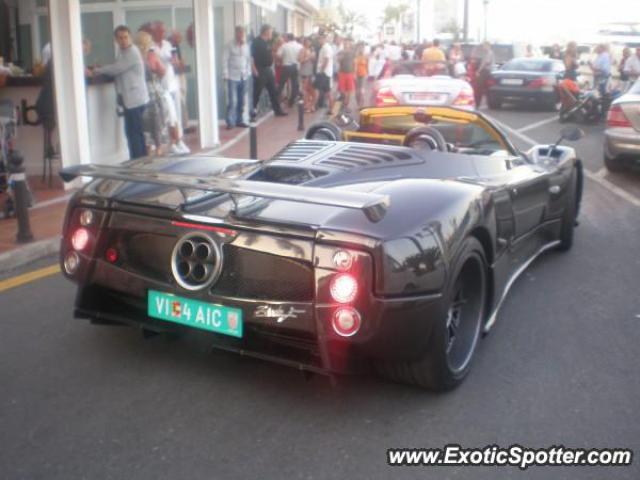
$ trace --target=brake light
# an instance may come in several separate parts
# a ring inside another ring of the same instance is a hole
[[[489,77],[487,80],[487,86],[490,87],[497,85],[498,82],[496,78],[492,77]]]
[[[545,77],[541,77],[532,80],[528,83],[527,87],[530,88],[540,88],[551,85],[551,81],[547,78]]]
[[[623,110],[620,105],[614,105],[609,109],[607,116],[607,127],[632,127],[630,120],[626,116]]]
[[[108,248],[105,252],[105,259],[110,263],[115,264],[118,260],[119,256],[118,251],[114,248],[110,247],[112,248]]]
[[[375,102],[378,107],[399,105],[399,103],[397,99],[393,93],[390,87],[381,87],[378,91],[375,98]]]
[[[336,275],[332,280],[330,286],[330,290],[331,296],[336,303],[350,303],[355,299],[358,291],[358,285],[356,280],[352,275],[344,273]]]
[[[335,332],[340,336],[347,337],[353,336],[359,329],[361,325],[361,317],[355,309],[351,308],[340,308],[335,311],[332,320],[332,325]]]
[[[90,239],[90,234],[88,230],[83,227],[78,227],[73,233],[71,237],[71,244],[74,250],[78,251],[82,251],[88,246]]]
[[[473,107],[475,106],[475,102],[474,98],[473,91],[469,89],[463,89],[456,98],[453,103],[454,106],[462,106]]]

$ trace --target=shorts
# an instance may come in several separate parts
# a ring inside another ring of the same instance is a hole
[[[172,127],[178,125],[178,119],[175,99],[173,95],[169,92],[165,90],[163,94],[165,100],[166,110],[166,120],[168,125]]]
[[[331,87],[331,80],[326,74],[322,73],[318,73],[315,78],[314,86],[318,91],[322,92],[326,92],[330,91]]]
[[[338,90],[343,93],[347,93],[355,91],[355,76],[353,72],[348,73],[340,72],[338,76]]]

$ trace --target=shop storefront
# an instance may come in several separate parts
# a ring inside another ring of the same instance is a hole
[[[214,147],[218,142],[219,121],[225,109],[225,94],[222,79],[222,52],[225,44],[232,38],[235,25],[245,25],[249,34],[256,33],[263,23],[272,23],[278,31],[299,31],[304,22],[298,18],[295,23],[296,3],[289,0],[0,0],[0,9],[9,13],[0,26],[0,50],[4,65],[11,68],[11,74],[0,88],[0,99],[10,99],[18,109],[18,124],[17,146],[24,155],[28,172],[35,175],[42,171],[47,134],[51,133],[52,148],[55,153],[54,169],[79,163],[115,164],[129,158],[122,118],[112,79],[87,73],[98,67],[113,63],[117,53],[112,30],[119,25],[127,25],[134,35],[141,27],[161,23],[179,56],[181,68],[175,68],[180,83],[181,127],[185,141],[192,150]],[[43,87],[44,75],[48,65],[51,69],[55,102],[55,126],[49,133],[40,122],[34,106]]]

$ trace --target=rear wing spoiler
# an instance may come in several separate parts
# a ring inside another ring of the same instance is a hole
[[[379,222],[384,216],[390,203],[388,195],[312,187],[245,180],[234,180],[204,177],[196,177],[191,175],[168,173],[117,166],[90,164],[68,167],[60,171],[60,176],[65,182],[69,182],[79,177],[89,177],[99,179],[108,179],[127,182],[146,183],[170,186],[177,188],[191,189],[235,195],[244,195],[309,204],[323,205],[351,209],[361,210],[371,222]]]

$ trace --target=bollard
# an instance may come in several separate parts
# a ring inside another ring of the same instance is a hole
[[[258,160],[258,127],[256,123],[256,119],[255,115],[251,115],[251,117],[249,120],[249,158],[252,160]]]
[[[301,99],[299,99],[297,103],[298,111],[298,126],[297,130],[300,131],[304,131],[304,101],[301,97]]]
[[[27,185],[25,169],[23,166],[23,158],[21,154],[16,151],[11,151],[9,158],[9,181],[13,195],[15,212],[18,224],[18,230],[16,238],[18,243],[25,243],[33,240],[33,235],[30,228],[29,214],[28,210],[29,200],[29,193]]]

